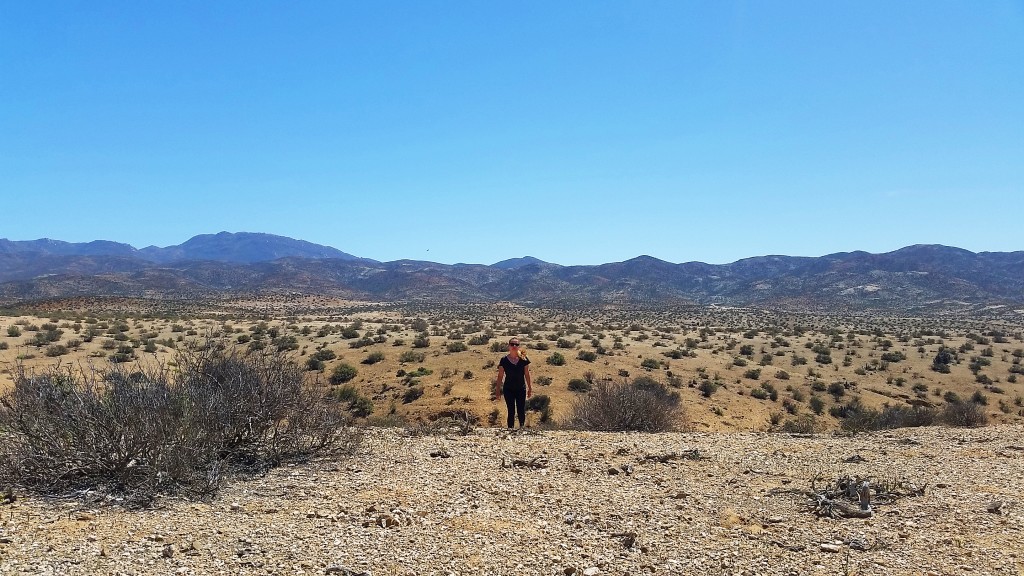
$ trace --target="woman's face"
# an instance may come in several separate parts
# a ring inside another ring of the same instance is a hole
[[[508,347],[510,352],[518,352],[520,344],[519,340],[517,339],[513,339],[509,342]]]

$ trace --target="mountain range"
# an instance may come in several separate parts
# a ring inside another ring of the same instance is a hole
[[[585,266],[561,266],[525,256],[488,265],[439,263],[405,260],[382,262],[355,256],[333,248],[272,234],[223,232],[197,236],[177,246],[138,248],[104,239],[81,244],[47,239],[28,241],[0,240],[0,303],[8,304],[43,299],[91,296],[180,299],[214,298],[229,294],[318,294],[377,301],[495,302],[508,300],[538,306],[648,306],[687,305],[760,306],[813,311],[834,310],[929,311],[1024,308],[1024,251],[979,253],[938,245],[915,245],[879,255],[860,251],[814,257],[760,256],[720,265],[692,262],[675,264],[644,255],[622,262]]]

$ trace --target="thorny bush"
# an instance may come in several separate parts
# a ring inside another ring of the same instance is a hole
[[[38,375],[16,367],[13,389],[0,397],[0,476],[30,490],[51,495],[90,491],[116,496],[129,506],[147,506],[157,495],[174,493],[194,497],[215,493],[230,472],[258,473],[285,462],[352,451],[360,435],[349,426],[342,406],[330,398],[326,385],[320,382],[304,382],[302,369],[280,352],[264,351],[242,352],[209,344],[180,350],[172,367],[160,365],[127,367],[123,364],[77,370],[59,364]]]
[[[598,431],[623,431],[664,432],[686,427],[685,415],[678,392],[670,391],[667,386],[651,378],[638,378],[631,382],[625,380],[618,382],[596,381],[591,392],[573,402],[566,423],[568,428]]]

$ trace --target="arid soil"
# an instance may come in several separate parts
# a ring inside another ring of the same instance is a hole
[[[512,435],[496,427],[426,434],[415,428],[368,428],[356,455],[337,461],[322,461],[276,469],[261,478],[234,481],[209,503],[164,499],[151,511],[125,511],[113,501],[102,505],[77,499],[49,501],[15,492],[15,502],[0,505],[0,574],[371,574],[375,576],[438,574],[548,575],[641,574],[989,574],[1024,575],[1024,500],[1020,493],[1024,471],[1024,426],[1001,425],[975,429],[919,428],[852,436],[745,433],[612,434],[530,430]],[[872,518],[820,518],[809,511],[807,493],[815,476],[819,487],[846,476],[870,476],[877,491]],[[878,489],[898,486],[905,494],[891,502],[879,502]]]

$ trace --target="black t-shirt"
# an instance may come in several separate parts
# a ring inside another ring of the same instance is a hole
[[[521,358],[515,363],[509,360],[508,356],[502,356],[499,365],[504,368],[505,379],[504,380],[504,386],[513,387],[520,387],[525,388],[525,368],[531,362],[525,358]]]

